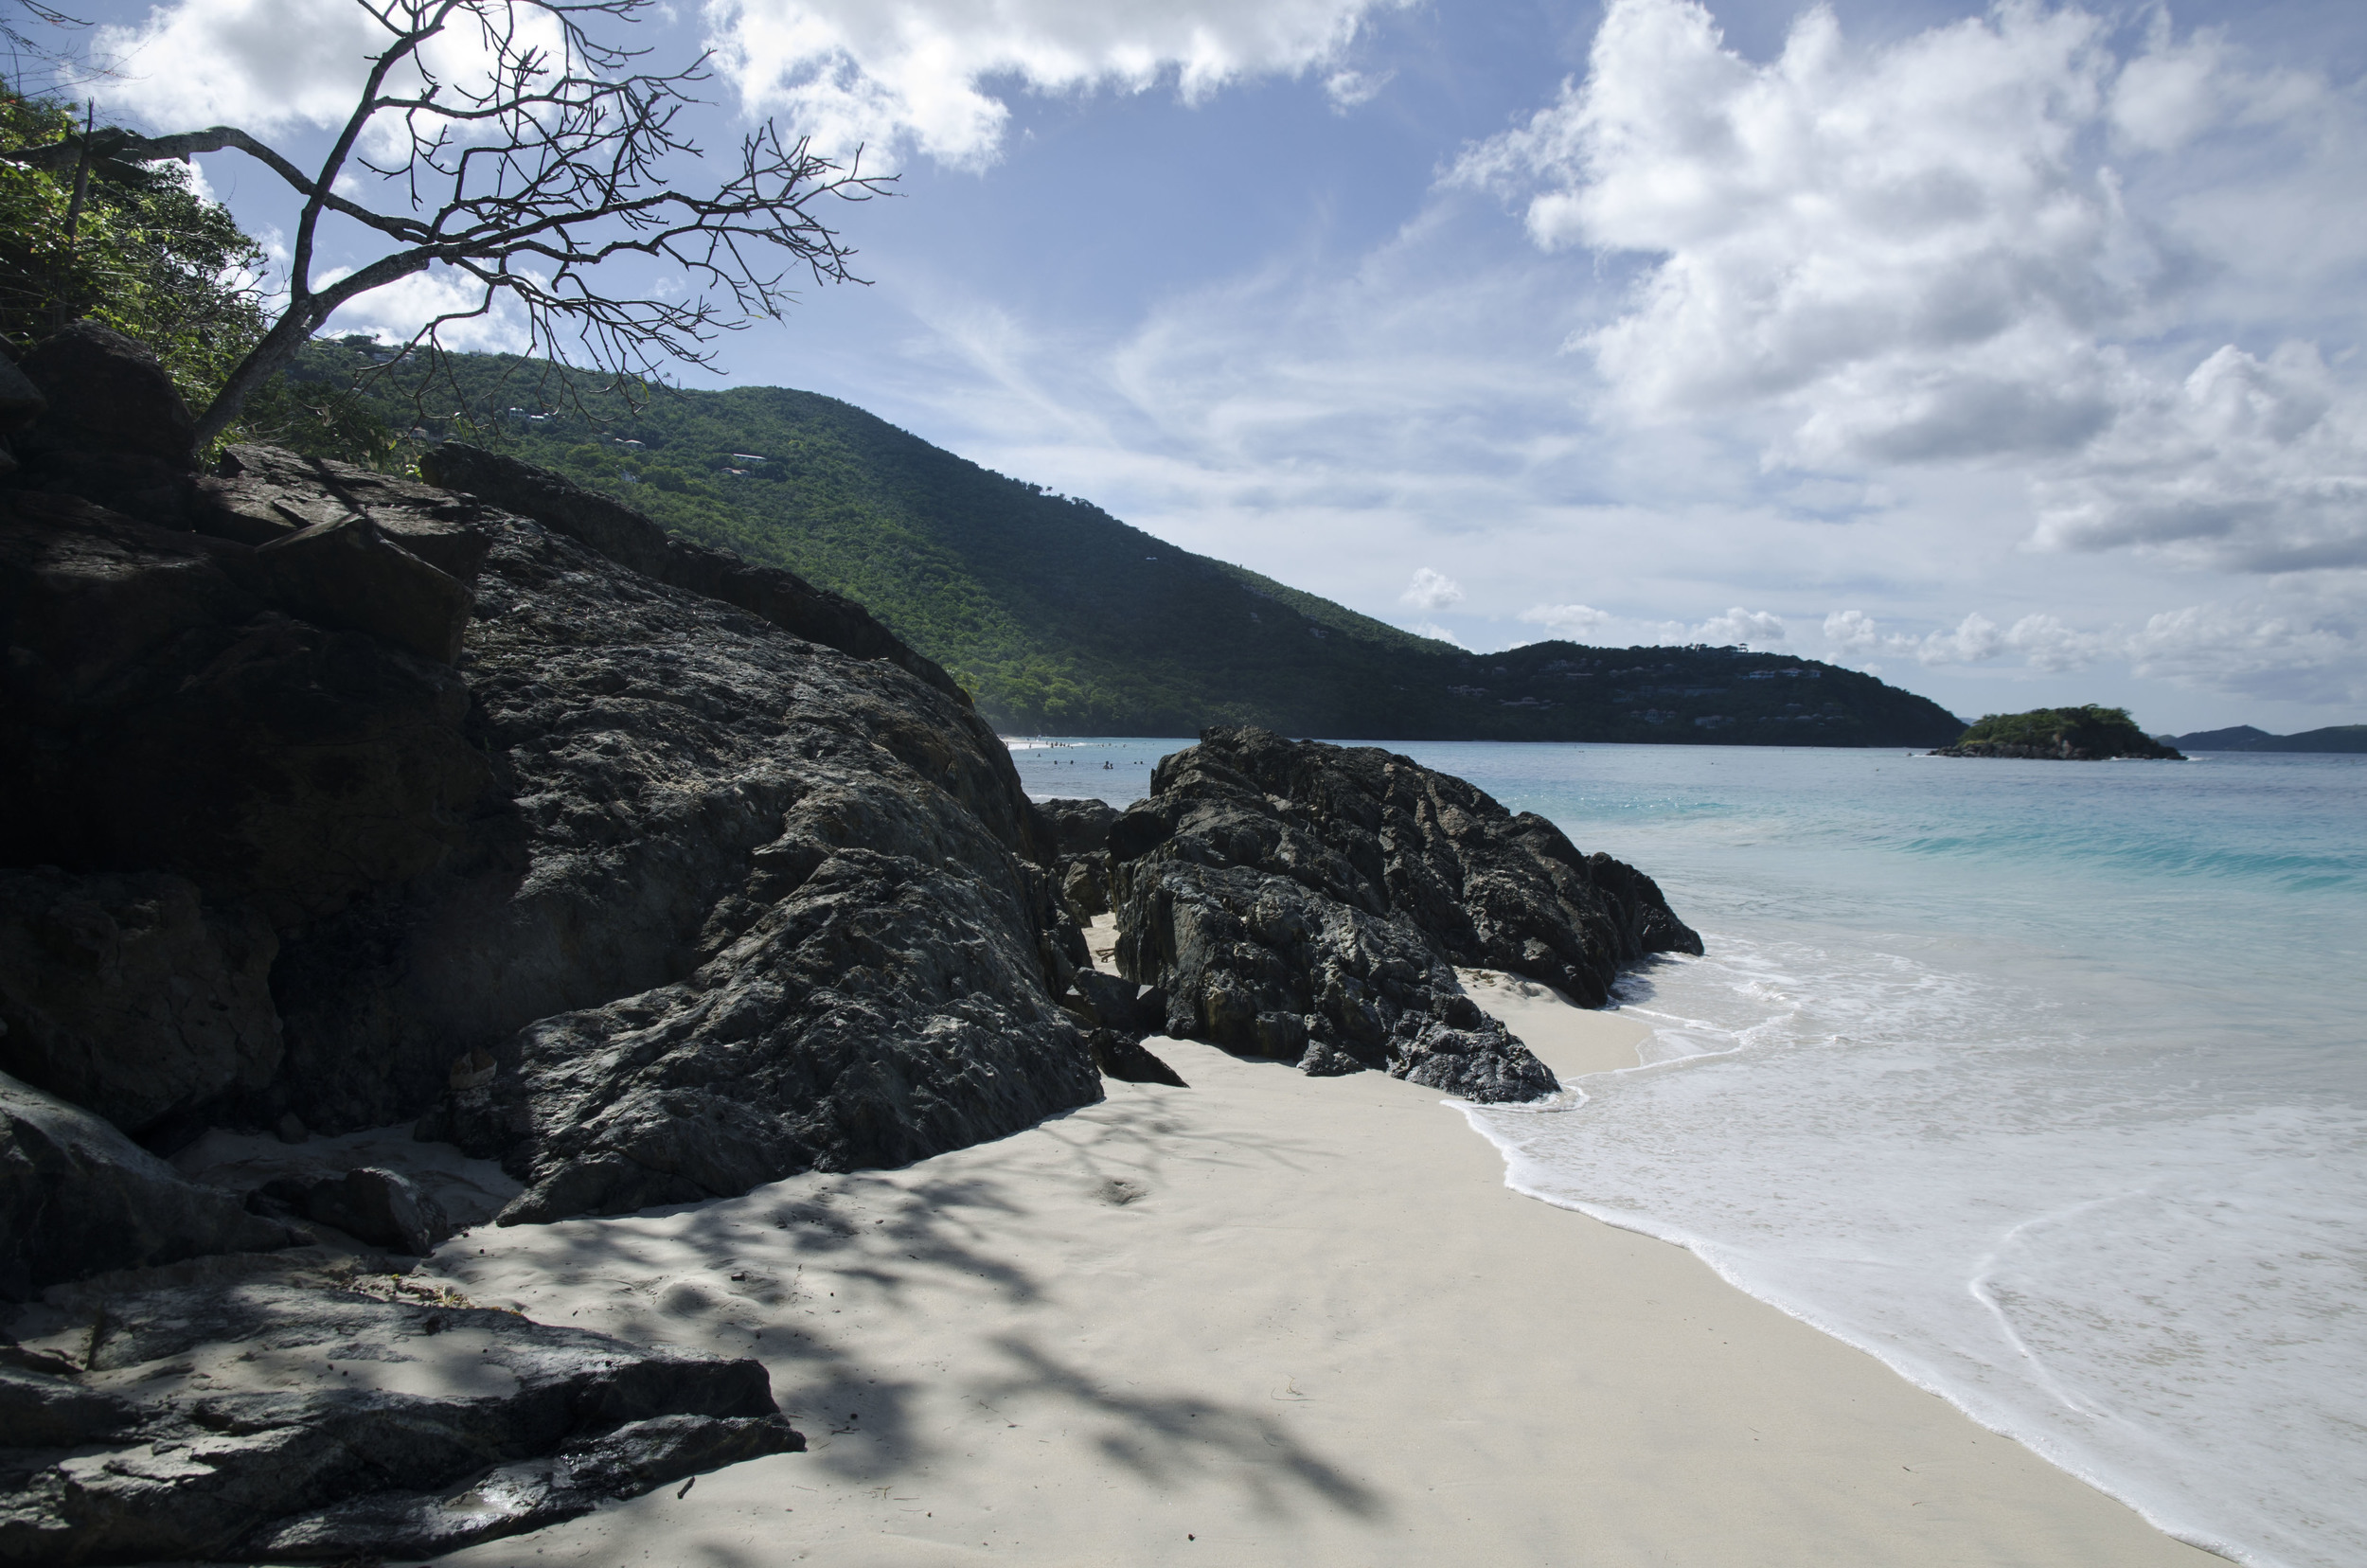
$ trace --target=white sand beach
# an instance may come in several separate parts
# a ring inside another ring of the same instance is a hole
[[[1497,1153],[1440,1095],[1371,1073],[1322,1081],[1192,1042],[1152,1040],[1190,1088],[1110,1084],[1107,1101],[1004,1140],[891,1171],[807,1176],[685,1211],[466,1234],[424,1268],[485,1303],[654,1341],[761,1357],[810,1452],[745,1464],[544,1532],[452,1556],[450,1563],[898,1565],[1003,1559],[1038,1565],[1227,1564],[1774,1565],[2164,1565],[2218,1563],[1850,1348],[1730,1288],[1686,1252],[1509,1192]],[[1537,988],[1468,978],[1563,1076],[1633,1063],[1637,1025],[1568,1007]]]

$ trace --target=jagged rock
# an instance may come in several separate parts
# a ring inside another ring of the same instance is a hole
[[[656,583],[552,529],[448,497],[485,551],[463,666],[449,669],[358,633],[325,631],[270,609],[257,561],[272,553],[19,494],[0,500],[0,623],[11,645],[0,739],[33,763],[0,779],[0,861],[50,861],[77,870],[158,866],[191,878],[210,901],[249,900],[282,933],[272,979],[287,1048],[269,1090],[218,1107],[222,1119],[268,1126],[287,1114],[331,1133],[418,1115],[506,1161],[530,1186],[512,1218],[625,1208],[740,1190],[817,1165],[895,1164],[1013,1131],[1100,1094],[1084,1035],[1052,1002],[1076,962],[1046,870],[1057,853],[1003,746],[968,704],[886,659],[849,656],[715,599]],[[419,499],[241,448],[240,473],[297,511],[326,497],[381,518]],[[490,1081],[452,1085],[453,1058],[481,1051],[498,1061]]]
[[[460,442],[446,442],[422,455],[421,472],[436,483],[469,493],[556,530],[649,578],[747,611],[809,640],[864,658],[893,662],[967,706],[970,698],[943,669],[895,636],[862,606],[783,569],[750,565],[736,556],[674,538],[647,515],[547,471]]]
[[[0,875],[0,1070],[101,1115],[125,1131],[140,1134],[177,1110],[187,1110],[233,1088],[260,1089],[277,1068],[282,1053],[279,1022],[268,990],[268,971],[278,946],[269,924],[249,911],[202,908],[195,884],[165,874],[77,876],[44,868]]]
[[[497,770],[506,802],[480,818],[474,844],[427,879],[291,938],[274,973],[290,1046],[282,1084],[311,1124],[334,1131],[428,1110],[419,1131],[499,1158],[528,1185],[507,1219],[546,1219],[729,1194],[808,1168],[898,1163],[1013,1131],[1100,1093],[1082,1033],[1053,1003],[1059,921],[1045,873],[1052,850],[1004,748],[972,710],[890,663],[816,646],[728,605],[661,585],[532,523],[493,518],[465,668],[477,703],[472,727]],[[454,1055],[477,1050],[497,1063],[489,1081],[453,1082]]]
[[[1108,835],[1119,813],[1101,799],[1053,798],[1036,802],[1060,855],[1058,865],[1062,904],[1072,918],[1081,923],[1110,911]]]
[[[286,1228],[247,1213],[235,1194],[191,1184],[98,1116],[0,1074],[0,1299],[25,1301],[47,1287],[98,1273],[220,1253],[276,1250],[295,1240]]]
[[[1055,797],[1034,802],[1050,826],[1059,851],[1064,857],[1106,849],[1110,831],[1119,814],[1115,808],[1101,799]]]
[[[138,1410],[127,1399],[85,1387],[58,1372],[0,1364],[0,1448],[66,1448],[118,1433],[137,1423]]]
[[[1070,992],[1063,995],[1061,1003],[1091,1026],[1113,1029],[1139,1038],[1161,1028],[1166,1021],[1163,999],[1155,1009],[1144,1000],[1148,989],[1129,980],[1087,968],[1073,974]]]
[[[1087,1036],[1095,1065],[1104,1076],[1123,1081],[1159,1083],[1181,1088],[1188,1086],[1172,1066],[1150,1051],[1137,1035],[1122,1030],[1095,1027]]]
[[[773,1453],[803,1452],[803,1438],[778,1416],[756,1417],[662,1417],[627,1424],[609,1434],[567,1443],[552,1456],[497,1467],[458,1492],[385,1492],[347,1502],[256,1531],[241,1543],[241,1555],[281,1560],[339,1562],[383,1558],[425,1559],[576,1518],[609,1501],[634,1497],[689,1476]]]
[[[423,1257],[454,1234],[456,1227],[441,1206],[403,1173],[377,1167],[358,1167],[339,1175],[308,1181],[291,1177],[273,1181],[247,1197],[247,1207],[259,1213],[294,1215],[338,1229],[371,1247]]]
[[[93,1281],[20,1313],[14,1327],[29,1347],[62,1353],[76,1372],[38,1389],[53,1434],[75,1430],[74,1445],[17,1442],[0,1457],[0,1562],[122,1564],[161,1559],[337,1560],[430,1555],[545,1524],[722,1464],[804,1447],[776,1411],[761,1363],[639,1348],[606,1336],[432,1298],[391,1299],[300,1253],[283,1261],[202,1264]]]
[[[1344,1072],[1352,1062],[1481,1099],[1528,1099],[1557,1087],[1551,1074],[1515,1039],[1461,993],[1451,965],[1503,969],[1557,986],[1585,1006],[1601,1006],[1618,966],[1657,951],[1700,952],[1700,938],[1673,916],[1649,878],[1604,855],[1584,856],[1542,817],[1513,814],[1470,785],[1379,750],[1290,741],[1265,730],[1219,728],[1158,765],[1150,796],[1124,812],[1109,829],[1121,973],[1166,991],[1168,1033],[1204,1037],[1234,1049],[1300,1060],[1311,1073]]]
[[[470,616],[471,596],[467,586],[397,544],[369,519],[354,514],[314,525],[258,546],[255,559],[278,603],[316,625],[365,632],[423,658],[450,665],[457,658]]]
[[[227,448],[221,460],[221,475],[199,479],[191,513],[198,530],[259,545],[305,528],[356,515],[367,518],[404,549],[459,581],[472,581],[490,543],[481,525],[492,510],[472,499],[445,490],[329,459],[302,457],[277,448],[244,443]]]
[[[492,780],[491,769],[466,731],[470,693],[457,672],[360,633],[321,629],[270,608],[250,551],[235,543],[148,526],[75,498],[0,491],[0,749],[12,762],[0,775],[0,864],[56,864],[73,871],[168,871],[196,882],[208,903],[250,902],[281,931],[336,909],[361,890],[399,883],[438,864],[461,841],[467,813]]]

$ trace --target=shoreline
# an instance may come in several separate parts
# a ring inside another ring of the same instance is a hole
[[[1368,1073],[1324,1080],[1185,1041],[1153,1040],[1192,1088],[1107,1083],[1108,1099],[1003,1140],[893,1170],[800,1177],[698,1208],[468,1234],[421,1268],[480,1301],[637,1340],[760,1356],[810,1452],[752,1461],[528,1537],[540,1556],[590,1564],[706,1560],[855,1565],[1002,1559],[1046,1565],[1172,1562],[1788,1565],[1921,1564],[2205,1565],[2220,1562],[1856,1350],[1729,1285],[1691,1253],[1513,1192],[1497,1149],[1434,1092]],[[1559,1075],[1633,1064],[1642,1025],[1466,977]],[[481,1568],[523,1560],[525,1541],[507,1540],[438,1559]]]

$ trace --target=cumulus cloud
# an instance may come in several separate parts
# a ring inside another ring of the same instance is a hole
[[[2133,673],[2239,696],[2323,703],[2367,702],[2367,642],[2355,603],[2351,606],[2303,607],[2196,605],[2156,615],[2122,640]]]
[[[1434,613],[1463,600],[1467,595],[1459,583],[1432,568],[1425,566],[1416,569],[1407,588],[1399,597],[1402,603]]]
[[[1769,612],[1752,612],[1736,605],[1721,615],[1710,618],[1699,627],[1697,640],[1721,646],[1779,643],[1786,640],[1786,627],[1781,617]]]
[[[187,130],[226,123],[261,134],[297,126],[340,126],[349,117],[373,57],[386,49],[387,34],[360,5],[333,0],[169,0],[135,25],[100,27],[92,33],[92,59],[110,67],[92,83],[110,107],[158,129]],[[459,89],[482,84],[489,57],[478,29],[459,25],[424,46],[421,58],[441,80]],[[564,47],[561,31],[546,12],[520,8],[517,44],[555,53]],[[416,82],[414,78],[390,83],[400,90]]]
[[[336,312],[327,330],[338,333],[365,332],[385,341],[407,341],[430,321],[446,316],[460,317],[438,328],[438,339],[445,347],[455,351],[522,353],[531,347],[531,334],[523,311],[507,292],[494,296],[490,309],[474,315],[486,298],[482,285],[467,275],[440,266],[403,277],[355,298]],[[344,268],[323,274],[323,287],[343,276]]]
[[[2367,565],[2367,398],[2337,383],[2313,344],[2287,342],[2264,360],[2231,346],[2217,350],[2177,385],[2142,388],[2115,424],[2073,465],[2038,481],[2038,543],[2084,550],[2131,545],[2238,571],[2275,572]]]
[[[2116,53],[2110,24],[2084,9],[2017,3],[1878,46],[1855,45],[1822,6],[1801,16],[1774,60],[1753,63],[1727,46],[1709,10],[1693,0],[1611,0],[1585,75],[1525,124],[1468,151],[1454,177],[1519,195],[1535,242],[1637,259],[1633,290],[1616,315],[1574,336],[1627,418],[1650,421],[1735,419],[1757,430],[1770,464],[1826,469],[1966,461],[2018,463],[2037,483],[2040,545],[2084,549],[2159,546],[2217,567],[2277,572],[2367,560],[2367,406],[2304,340],[2259,358],[2235,344],[2164,364],[2162,338],[2201,271],[2250,276],[2261,301],[2290,295],[2279,255],[2237,255],[2216,193],[2211,224],[2180,221],[2200,200],[2190,187],[2146,213],[2131,206],[2131,180],[2181,167],[2206,134],[2239,129],[2278,149],[2280,223],[2356,201],[2362,180],[2313,150],[2357,135],[2358,108],[2313,76],[2248,72],[2217,33],[2177,38],[2161,12],[2135,51]],[[2229,189],[2254,182],[2218,169]]]
[[[1518,617],[1521,621],[1543,626],[1569,640],[1587,643],[1603,633],[1616,618],[1608,613],[1582,603],[1564,604],[1541,604],[1521,613]]]
[[[970,0],[711,0],[707,13],[718,61],[751,109],[780,110],[822,145],[841,150],[862,142],[907,145],[942,163],[976,167],[994,161],[1010,112],[988,84],[1011,80],[1032,92],[1143,91],[1169,78],[1186,101],[1199,101],[1239,79],[1323,70],[1334,104],[1351,104],[1379,88],[1350,70],[1336,69],[1368,14],[1404,0],[1007,0],[987,7]]]
[[[1979,664],[2019,654],[2024,667],[2049,675],[2077,671],[2108,660],[2124,662],[2138,676],[2250,698],[2314,703],[2355,702],[2367,697],[2367,640],[2354,596],[2302,591],[2274,601],[2192,605],[2152,615],[2141,624],[2083,631],[2050,614],[2030,614],[2004,629],[1976,611],[1953,628],[1922,633],[1888,631],[1857,609],[1833,612],[1824,622],[1824,636],[1842,657],[1861,660],[1872,654],[1913,657],[1927,667]]]

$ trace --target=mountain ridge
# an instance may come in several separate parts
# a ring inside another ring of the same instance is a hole
[[[1945,744],[1964,724],[1937,704],[1861,673],[1792,655],[1708,647],[1603,649],[1557,640],[1484,655],[1412,633],[1238,565],[1184,551],[1083,501],[983,468],[836,398],[779,387],[650,391],[639,407],[569,372],[503,356],[459,355],[437,388],[400,365],[379,367],[372,396],[383,420],[423,445],[448,436],[497,447],[634,508],[687,540],[786,569],[860,604],[970,690],[982,713],[1006,732],[1177,736],[1225,722],[1381,740],[1461,739],[1850,745]],[[331,386],[349,383],[379,351],[360,343],[320,342],[309,347],[299,373]],[[459,403],[450,418],[413,419],[431,397]]]

